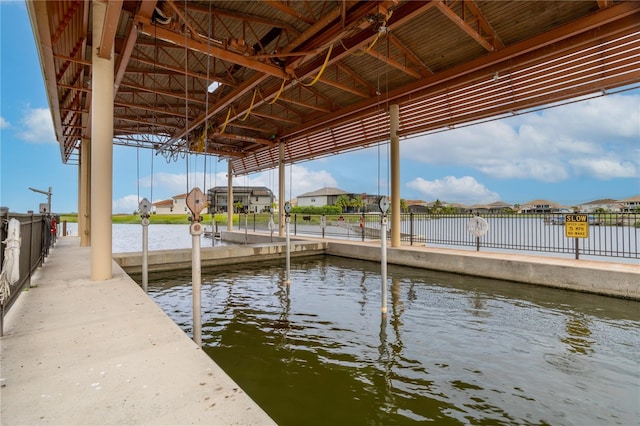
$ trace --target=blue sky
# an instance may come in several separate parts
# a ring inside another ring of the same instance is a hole
[[[623,199],[640,194],[640,88],[503,119],[401,141],[401,196],[406,199],[439,200],[470,205],[498,201],[521,204],[534,199],[545,199],[570,206],[602,198]],[[15,212],[37,211],[39,203],[46,202],[46,196],[30,191],[29,187],[46,190],[52,186],[52,210],[56,212],[77,212],[77,166],[63,164],[54,134],[40,66],[24,2],[1,0],[0,5],[0,204]],[[191,156],[187,160],[169,163],[149,150],[114,146],[113,212],[134,212],[142,196],[157,202],[185,192],[196,186],[226,185],[227,162],[211,158]],[[334,186],[353,193],[388,194],[388,145],[367,149],[297,164],[286,168],[286,199],[327,186]],[[265,185],[277,192],[277,171],[267,171],[233,179],[236,185]]]

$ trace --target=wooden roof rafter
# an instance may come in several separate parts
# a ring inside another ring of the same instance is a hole
[[[190,11],[198,12],[206,16],[207,21],[211,17],[211,24],[213,28],[219,23],[224,26],[225,21],[233,20],[246,21],[259,24],[281,28],[286,33],[294,34],[298,32],[289,24],[279,19],[267,19],[247,13],[241,13],[209,5],[201,5],[197,3],[190,3],[188,7]],[[182,4],[178,3],[176,7],[182,7]],[[232,37],[233,33],[229,31],[228,35]]]
[[[284,72],[277,66],[236,53],[226,48],[220,44],[210,44],[197,40],[185,38],[183,34],[160,27],[156,26],[153,31],[144,27],[140,32],[151,37],[156,36],[161,39],[177,46],[202,53],[213,55],[220,59],[246,67],[267,74],[279,77],[284,77]]]
[[[117,30],[122,8],[123,0],[109,0],[106,4],[106,10],[102,27],[101,44],[98,48],[98,56],[104,59],[110,59],[112,54],[113,47],[115,39],[115,35]]]
[[[440,11],[448,17],[466,33],[474,39],[488,51],[492,52],[504,48],[504,45],[498,36],[494,31],[476,4],[473,0],[435,0],[436,4]]]
[[[310,17],[303,14],[299,12],[295,9],[289,6],[278,0],[261,0],[266,4],[277,9],[282,12],[296,19],[299,19],[306,23],[311,25],[315,23],[314,17]]]
[[[235,121],[228,124],[227,127],[242,129],[252,131],[257,133],[264,132],[266,127],[264,125],[261,127],[243,122]],[[271,134],[277,132],[278,127],[274,123],[270,123],[272,129]]]
[[[141,56],[132,56],[130,61],[138,62],[142,64],[148,65],[153,67],[153,69],[140,69],[140,72],[145,71],[148,73],[156,73],[164,71],[185,75],[184,67],[181,69],[177,66],[173,66],[168,64],[154,61],[153,58],[149,58]],[[214,81],[232,87],[237,87],[237,82],[229,78],[223,78],[218,75],[211,74],[208,79],[209,83]],[[200,72],[190,70],[186,70],[186,75],[203,80],[207,81],[207,75]],[[128,68],[126,73],[135,72],[135,69]],[[211,60],[215,61],[215,57]]]
[[[377,90],[375,86],[363,78],[356,72],[340,61],[335,64],[336,68],[342,72],[347,74],[353,81],[354,86],[357,85],[363,86],[368,92],[370,96],[375,94]]]
[[[322,83],[341,90],[355,95],[365,99],[371,96],[371,92],[364,91],[350,85],[344,84],[325,77],[320,77],[318,81]]]
[[[612,6],[614,2],[613,0],[597,0],[598,6],[600,9],[604,9]]]
[[[399,62],[390,57],[388,51],[383,53],[378,50],[371,49],[367,49],[366,53],[372,57],[380,61],[385,63],[390,66],[395,68],[416,79],[420,79],[423,75],[418,71],[410,67],[408,62],[402,63]]]
[[[391,32],[387,32],[386,36],[392,45],[406,56],[406,62],[412,63],[416,68],[421,77],[434,74],[415,53],[410,50],[401,40]]]
[[[150,103],[146,105],[142,105],[141,103],[129,103],[121,101],[114,101],[114,106],[117,108],[124,108],[129,110],[140,111],[145,111],[153,113],[153,118],[156,118],[166,116],[171,116],[183,118],[185,114],[184,115],[184,111],[178,111],[177,109],[178,107],[184,109],[184,103],[177,105],[169,105],[165,104],[162,109]],[[130,92],[135,96],[138,93],[135,91]]]
[[[329,110],[335,110],[341,106],[337,105],[333,99],[326,95],[316,88],[302,85],[298,85],[295,87],[290,87],[287,93],[289,97],[295,97],[294,91],[302,92],[306,92],[310,94],[316,100],[315,104],[320,106],[320,102],[317,100],[322,100],[326,105]]]
[[[66,72],[72,64],[76,63],[85,62],[89,61],[81,61],[76,60],[77,53],[82,53],[82,48],[86,41],[86,37],[83,37],[78,38],[76,43],[67,57],[64,57],[60,55],[54,55],[60,59],[64,62],[56,76],[56,81],[61,82]],[[88,65],[91,65],[90,61]]]
[[[296,100],[291,97],[286,97],[278,100],[276,103],[281,105],[287,103],[309,109],[317,111],[325,112],[329,112],[332,110],[329,108],[321,105],[313,104]]]
[[[63,33],[82,4],[83,2],[80,0],[74,0],[66,11],[63,17],[56,28],[51,38],[51,42],[52,46],[55,46]]]
[[[112,41],[115,55],[114,78],[114,143],[165,150],[168,157],[201,147],[192,142],[204,133],[203,126],[234,135],[235,140],[208,138],[205,148],[233,159],[234,174],[271,166],[278,158],[278,146],[253,142],[285,140],[287,163],[365,146],[384,137],[386,103],[397,102],[401,109],[401,132],[429,131],[435,125],[449,126],[520,108],[561,99],[594,90],[598,93],[640,79],[636,68],[640,46],[614,38],[626,31],[639,34],[640,4],[626,0],[531,1],[393,0],[388,1],[338,0],[241,2],[230,0],[115,1],[112,6],[121,10],[106,20],[110,36],[102,48]],[[101,47],[92,44],[102,36],[93,33],[89,18],[92,2],[66,0],[47,2],[27,0],[63,162],[73,157],[80,137],[91,137],[91,52]],[[568,66],[558,68],[550,58],[566,47],[563,41],[578,48],[576,57],[556,57]],[[385,70],[384,97],[376,90],[378,64]],[[168,10],[171,23],[154,15],[155,6]],[[544,70],[554,75],[552,84],[544,85]],[[207,89],[213,80],[222,84],[210,94]],[[132,127],[155,134],[133,134]],[[611,37],[611,48],[603,42]],[[438,97],[440,91],[451,101]],[[122,117],[140,121],[133,124]]]
[[[261,112],[253,112],[253,115],[256,117],[271,121],[294,125],[296,125],[300,124],[300,121],[288,118],[274,114],[272,114]]]
[[[206,103],[199,99],[192,97],[188,98],[184,91],[172,91],[162,90],[155,88],[151,88],[147,86],[139,85],[134,82],[131,83],[127,82],[122,82],[120,87],[136,90],[140,92],[146,92],[152,94],[157,94],[160,100],[163,97],[167,97],[184,100],[190,103],[195,103],[203,105]]]
[[[289,102],[281,101],[283,102],[278,102],[271,104],[263,104],[263,108],[260,109],[260,111],[266,110],[277,113],[276,108],[279,108],[284,111],[283,115],[290,116],[292,113],[298,119],[302,119],[304,114],[300,111],[292,107],[292,105],[297,105],[293,102]],[[298,103],[297,106],[303,105],[302,103]]]
[[[351,25],[355,25],[369,12],[373,10],[378,10],[381,4],[376,4],[365,2],[364,4],[367,8],[359,7],[356,12],[356,16],[352,18]],[[186,133],[201,125],[207,117],[209,117],[214,114],[210,110],[219,111],[221,106],[216,105],[208,111],[204,117],[200,117],[191,125],[191,129],[186,129]],[[244,88],[240,90],[235,90],[238,92],[233,95],[233,99],[237,99],[248,91],[254,88],[260,83],[256,83],[255,85],[248,85]],[[231,121],[235,120],[249,109],[250,104],[248,102],[246,107],[240,108],[233,117],[230,118]],[[181,132],[173,138],[171,142],[172,144],[177,143],[178,140],[184,136],[185,132]],[[274,87],[273,92],[266,95],[264,99],[267,99],[274,94],[277,89]],[[253,105],[255,107],[259,106],[265,101],[261,100],[257,100],[257,105]],[[334,37],[338,37],[335,35],[345,31],[341,29],[332,35]],[[300,36],[306,40],[310,34],[305,34]],[[296,46],[300,46],[300,41],[295,41],[293,42]],[[314,28],[314,32],[319,32],[322,28]],[[310,72],[302,76],[297,78],[306,78]],[[385,3],[395,4],[395,1],[389,1]],[[299,62],[300,58],[297,58],[293,63]],[[287,52],[290,50],[286,47],[283,52]],[[293,80],[287,86],[294,84]],[[374,37],[374,35],[370,35],[370,39]],[[259,77],[256,79],[260,80],[263,79]],[[326,35],[326,31],[321,34]],[[279,120],[287,122],[289,120]],[[331,24],[331,22],[327,22],[327,24]]]

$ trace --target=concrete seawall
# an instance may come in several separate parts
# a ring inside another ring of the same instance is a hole
[[[387,247],[387,263],[427,269],[558,288],[622,298],[640,300],[640,265],[515,254],[488,252],[477,252],[449,249],[426,248],[422,246],[405,246],[398,248]],[[269,235],[255,233],[247,234],[240,232],[223,232],[223,240],[243,245],[202,248],[202,267],[280,259],[284,262],[286,248],[282,238],[273,237],[273,244]],[[291,239],[291,257],[323,254],[379,262],[381,257],[379,242],[362,242],[297,237]],[[149,271],[155,271],[191,268],[191,249],[153,252],[149,254]],[[139,273],[141,269],[141,253],[124,253],[115,255],[113,259],[128,272]]]
[[[509,254],[468,252],[457,250],[416,247],[387,248],[387,263],[460,274],[476,276],[572,290],[628,299],[640,300],[640,266],[602,262]],[[375,261],[379,262],[381,255],[379,247],[334,242],[328,244],[326,253],[330,255]]]
[[[272,244],[264,243],[256,243],[248,245],[236,245],[205,248],[201,248],[201,267],[207,267],[229,264],[250,263],[258,261],[262,261],[282,259],[284,261],[286,254],[286,242],[276,242]],[[166,271],[191,268],[191,249],[180,249],[176,250],[163,250],[148,252],[148,263],[150,272]],[[321,255],[326,251],[327,243],[319,241],[296,241],[291,243],[291,258],[302,256]],[[118,253],[113,255],[113,259],[124,269],[129,273],[140,273],[142,269],[142,256],[140,252],[134,253]]]

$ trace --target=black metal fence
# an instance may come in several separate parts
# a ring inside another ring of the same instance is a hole
[[[1,213],[0,236],[0,265],[5,269],[5,249],[7,245],[8,227],[10,219],[17,219],[20,223],[20,250],[18,259],[19,269],[19,277],[17,281],[10,284],[10,291],[9,298],[0,302],[0,336],[2,336],[4,315],[11,307],[23,289],[31,283],[31,277],[34,271],[43,263],[45,258],[49,253],[50,248],[55,242],[58,233],[52,232],[53,222],[53,217],[37,214],[16,214],[5,211]]]
[[[640,240],[640,213],[598,213],[588,214],[588,236],[584,238],[566,237],[564,214],[481,214],[488,226],[487,232],[478,238],[469,231],[469,222],[476,215],[468,214],[421,214],[407,213],[401,215],[401,240],[411,245],[426,245],[458,247],[465,246],[477,249],[487,248],[514,251],[533,251],[571,254],[576,256],[583,255],[638,259]],[[308,235],[342,239],[369,240],[379,239],[381,215],[377,214],[345,214],[338,216],[329,216],[293,214],[290,220],[290,235]],[[269,232],[268,216],[256,214],[240,217],[240,228]],[[277,217],[274,217],[274,234],[278,232]],[[388,229],[388,239],[392,235]]]

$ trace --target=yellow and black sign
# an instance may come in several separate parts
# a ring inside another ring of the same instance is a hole
[[[584,214],[564,214],[565,224],[565,236],[568,238],[588,238],[589,228],[588,215]]]

